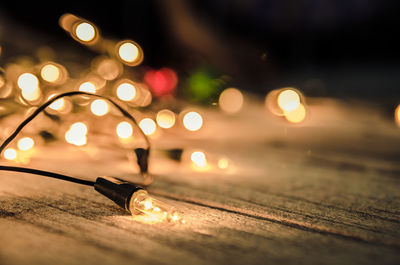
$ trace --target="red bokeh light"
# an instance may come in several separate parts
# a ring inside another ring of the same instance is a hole
[[[144,78],[145,82],[149,85],[150,89],[155,97],[161,97],[161,96],[174,94],[176,86],[178,82],[178,78],[174,70],[173,70],[169,68],[163,68],[159,70],[149,70],[145,73]]]

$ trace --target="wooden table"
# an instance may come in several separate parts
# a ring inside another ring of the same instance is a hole
[[[141,216],[130,216],[109,200],[89,187],[31,175],[15,173],[1,173],[0,198],[0,264],[250,264],[400,264],[400,129],[373,105],[345,103],[327,99],[315,99],[310,102],[307,120],[301,125],[292,125],[269,115],[260,102],[247,103],[243,112],[235,116],[227,116],[214,110],[204,109],[205,127],[198,133],[187,134],[177,129],[171,133],[165,133],[152,141],[153,147],[150,170],[156,177],[148,192],[176,207],[185,219],[186,224],[149,223]],[[88,146],[77,149],[62,143],[39,147],[29,166],[89,179],[102,175],[111,175],[129,178],[133,166],[125,158],[125,153],[114,148],[99,147],[89,142]],[[194,171],[188,163],[178,163],[167,158],[158,150],[171,147],[199,148],[206,152],[213,167],[203,172]],[[232,161],[228,171],[215,169],[215,160],[225,155]]]

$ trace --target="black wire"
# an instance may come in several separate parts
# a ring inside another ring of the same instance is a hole
[[[138,157],[138,162],[140,169],[141,173],[145,179],[148,178],[147,170],[148,156],[150,148],[150,143],[147,137],[139,127],[136,121],[132,115],[127,111],[111,99],[103,96],[85,92],[79,91],[71,91],[73,92],[68,92],[57,95],[40,106],[18,126],[12,134],[1,144],[0,149],[0,155],[5,148],[18,134],[23,128],[47,107],[57,100],[63,97],[78,95],[84,95],[96,97],[108,100],[114,106],[122,113],[124,117],[128,118],[134,124],[138,127],[140,132],[145,140],[147,148],[142,150],[134,149]],[[0,170],[10,171],[21,172],[45,176],[59,179],[81,184],[86,185],[93,186],[95,182],[75,178],[57,173],[40,170],[33,169],[29,168],[8,166],[0,166]]]
[[[40,170],[29,168],[22,167],[8,166],[4,166],[0,165],[0,170],[6,171],[10,171],[26,173],[44,176],[63,180],[79,184],[90,186],[94,186],[95,182],[87,180],[80,179],[60,174],[57,173]]]
[[[119,110],[123,115],[125,117],[132,121],[137,127],[139,127],[136,121],[131,114],[111,99],[103,96],[89,93],[80,91],[74,91],[63,93],[54,97],[39,107],[19,125],[15,131],[1,144],[0,149],[0,154],[5,148],[18,134],[21,130],[41,112],[48,106],[58,99],[69,96],[80,95],[84,95],[102,98],[107,100]],[[139,131],[142,135],[146,142],[147,150],[150,148],[150,143],[147,137],[140,128]]]

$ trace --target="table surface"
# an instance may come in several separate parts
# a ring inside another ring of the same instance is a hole
[[[329,99],[314,99],[309,102],[307,119],[302,125],[292,125],[267,113],[260,100],[249,98],[242,113],[231,117],[212,109],[200,109],[205,116],[205,126],[200,132],[188,134],[177,128],[151,139],[153,148],[149,168],[156,179],[149,189],[150,193],[176,207],[185,220],[186,224],[151,223],[142,216],[131,216],[92,188],[48,178],[18,173],[1,173],[0,198],[0,264],[232,264],[400,264],[400,129],[395,126],[393,120],[373,105],[341,102]],[[116,176],[133,180],[137,170],[123,150],[106,146],[107,141],[101,138],[78,149],[60,142],[37,147],[29,166],[93,180],[100,175]],[[183,147],[187,151],[201,149],[209,156],[210,168],[204,171],[196,171],[186,162],[179,163],[167,158],[161,149]],[[216,169],[216,161],[225,155],[231,161],[228,170]]]

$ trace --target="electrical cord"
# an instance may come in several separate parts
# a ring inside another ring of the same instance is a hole
[[[144,177],[144,182],[141,186],[147,186],[151,184],[153,178],[148,173],[148,161],[150,149],[150,143],[147,137],[139,127],[134,117],[126,110],[114,101],[111,99],[103,96],[81,91],[73,91],[60,94],[52,98],[40,106],[20,124],[10,136],[6,138],[4,142],[0,146],[0,155],[11,141],[15,139],[22,129],[47,107],[60,98],[78,95],[92,96],[104,99],[108,101],[113,105],[128,119],[137,127],[139,128],[139,131],[145,140],[147,147],[145,148],[136,148],[134,151],[137,157],[137,162],[139,166],[141,175]],[[0,166],[0,170],[7,171],[21,172],[45,176],[59,179],[90,186],[94,186],[94,182],[80,179],[56,173],[40,170],[22,167],[6,166]]]
[[[80,179],[52,172],[35,169],[22,167],[10,166],[4,166],[0,165],[0,170],[7,171],[19,172],[38,175],[59,179],[79,184],[90,186],[94,186],[95,182],[87,180]]]

